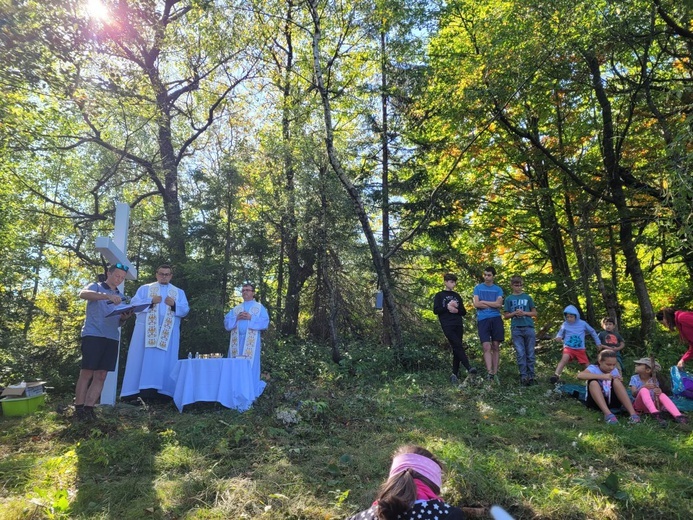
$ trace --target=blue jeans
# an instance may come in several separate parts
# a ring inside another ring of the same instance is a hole
[[[535,377],[535,353],[536,337],[534,327],[511,327],[511,334],[512,342],[514,346],[519,370],[522,379],[531,379]]]

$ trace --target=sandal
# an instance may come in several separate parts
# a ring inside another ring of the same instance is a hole
[[[604,419],[607,424],[618,424],[618,420],[616,416],[612,413],[605,416]]]
[[[631,415],[629,419],[629,422],[632,424],[637,424],[641,422],[641,419],[639,415]]]

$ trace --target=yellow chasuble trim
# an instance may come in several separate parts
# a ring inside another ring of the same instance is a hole
[[[260,331],[253,329],[247,329],[242,350],[239,354],[239,336],[238,325],[235,328],[230,331],[230,342],[229,346],[230,358],[245,358],[253,361],[255,356],[257,341],[257,337]],[[258,316],[261,311],[261,305],[255,301],[248,312],[254,316]],[[244,311],[244,304],[242,303],[233,309],[234,315],[236,316]]]
[[[173,329],[175,316],[171,307],[167,306],[161,328],[159,328],[159,302],[148,310],[145,339],[145,348],[156,348],[166,351],[168,348]],[[149,286],[148,297],[152,298],[160,295],[160,283],[154,283]],[[169,286],[167,295],[162,297],[170,296],[175,300],[177,299],[178,291],[175,287]]]

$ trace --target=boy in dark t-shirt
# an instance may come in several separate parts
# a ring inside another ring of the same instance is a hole
[[[598,346],[598,351],[606,349],[616,352],[621,371],[623,374],[623,363],[621,351],[625,345],[624,339],[622,337],[616,330],[615,320],[610,317],[606,317],[601,320],[601,324],[603,329],[598,335],[601,342],[601,346]]]
[[[461,363],[470,374],[476,373],[476,369],[470,365],[462,340],[463,334],[463,316],[467,315],[461,296],[453,290],[457,282],[457,277],[453,274],[449,273],[444,275],[444,279],[445,289],[437,293],[434,298],[433,312],[437,315],[443,331],[450,344],[453,354],[452,374],[450,377],[452,383],[457,384],[459,376],[459,367]]]

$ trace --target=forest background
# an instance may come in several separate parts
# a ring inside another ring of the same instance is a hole
[[[445,272],[459,273],[458,289],[471,305],[471,291],[485,265],[494,265],[507,292],[510,275],[521,274],[540,311],[536,326],[548,335],[556,332],[564,305],[575,304],[593,326],[605,315],[615,316],[633,354],[654,351],[666,363],[677,361],[683,346],[654,326],[654,312],[661,306],[687,307],[693,299],[692,147],[693,43],[690,2],[631,0],[620,2],[531,1],[205,1],[1,0],[0,97],[0,384],[41,377],[60,391],[70,391],[76,378],[83,307],[76,294],[106,268],[93,246],[96,235],[112,235],[115,200],[131,205],[129,255],[141,278],[125,284],[128,295],[150,280],[159,263],[173,263],[176,284],[185,289],[192,309],[183,326],[181,351],[225,352],[224,313],[239,300],[237,288],[252,280],[272,317],[271,337],[298,337],[323,345],[338,362],[355,342],[368,342],[400,363],[422,348],[445,345],[430,307]],[[384,310],[374,309],[374,294],[381,290]]]

